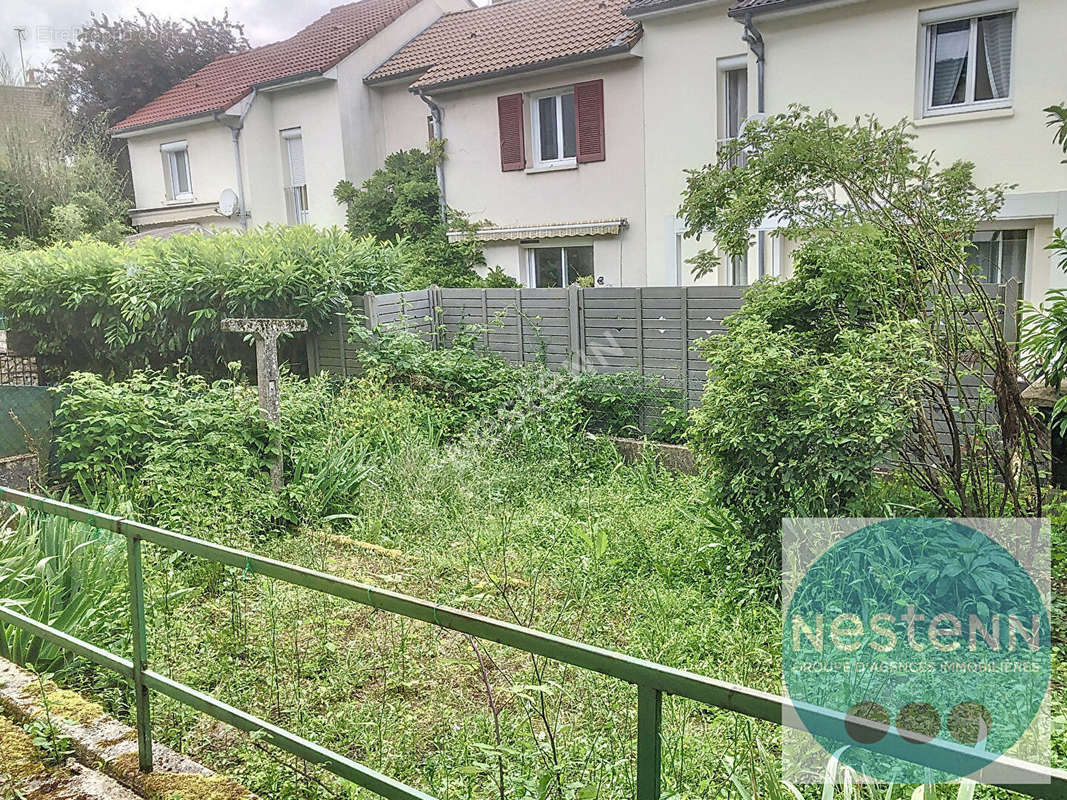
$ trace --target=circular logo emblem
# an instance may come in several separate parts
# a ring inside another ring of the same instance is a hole
[[[872,779],[905,783],[948,781],[964,777],[951,762],[934,769],[920,764],[934,739],[974,748],[983,767],[1014,746],[1031,725],[1045,698],[1050,678],[1050,626],[1044,603],[1028,571],[1003,547],[979,531],[955,521],[938,519],[900,519],[875,522],[836,542],[812,563],[798,584],[785,613],[783,632],[783,678],[801,721],[812,731],[821,730],[809,706],[833,710],[845,716],[834,736],[813,736],[831,754],[848,745],[839,760]],[[879,741],[891,734],[899,735],[892,748],[896,755],[878,752]],[[876,730],[863,721],[880,723]]]

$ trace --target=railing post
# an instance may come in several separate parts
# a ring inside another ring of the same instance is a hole
[[[662,694],[659,690],[643,686],[638,686],[638,732],[637,755],[637,800],[660,800],[661,792],[661,738]]]
[[[133,655],[133,671],[136,711],[136,727],[138,743],[138,759],[141,772],[151,772],[153,763],[151,719],[148,690],[143,679],[143,674],[147,667],[147,641],[141,551],[141,539],[133,535],[128,535],[127,542],[128,564],[128,572],[132,621]]]

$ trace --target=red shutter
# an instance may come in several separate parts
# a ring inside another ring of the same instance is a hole
[[[498,112],[501,164],[502,171],[524,170],[525,165],[524,119],[523,110],[523,97],[521,93],[498,97]]]
[[[603,99],[603,80],[595,80],[574,85],[574,94],[577,140],[577,163],[585,163],[605,160],[604,108]]]

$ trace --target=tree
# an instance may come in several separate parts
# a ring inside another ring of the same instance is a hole
[[[132,231],[127,224],[128,201],[126,180],[117,168],[102,119],[81,127],[58,108],[44,117],[12,114],[0,129],[0,247],[40,245],[71,241],[88,235],[115,244]]]
[[[44,74],[44,79],[68,105],[81,125],[88,126],[103,118],[106,126],[119,122],[216,58],[249,47],[242,26],[230,20],[227,12],[220,18],[203,19],[165,20],[138,10],[138,17],[111,20],[107,15],[92,15],[90,23],[80,31],[75,41],[53,52],[53,63]]]
[[[1022,401],[1013,343],[1004,340],[1002,306],[983,289],[980,276],[968,262],[973,231],[994,217],[1003,200],[1003,187],[979,188],[973,182],[973,165],[960,161],[942,169],[931,155],[917,155],[907,121],[886,128],[870,117],[845,126],[830,112],[815,113],[793,106],[788,113],[749,123],[737,141],[721,149],[717,163],[689,172],[682,210],[689,236],[711,233],[721,251],[738,256],[748,252],[750,231],[768,217],[780,220],[779,234],[801,243],[808,265],[802,259],[775,303],[762,303],[761,323],[772,336],[756,339],[744,313],[729,329],[737,347],[756,347],[756,357],[738,363],[712,357],[712,378],[704,400],[708,415],[732,408],[724,393],[734,370],[766,369],[782,346],[801,349],[795,359],[807,373],[796,377],[789,394],[769,391],[746,398],[753,414],[789,414],[797,431],[803,431],[809,411],[823,403],[840,405],[846,422],[856,397],[838,396],[847,391],[881,404],[862,388],[876,386],[901,413],[898,432],[868,440],[858,456],[869,476],[873,470],[870,447],[904,473],[948,514],[962,516],[1037,515],[1041,508],[1041,474],[1046,462],[1047,432]],[[838,393],[825,391],[837,375],[862,376],[862,371],[836,369],[828,359],[845,355],[856,365],[877,356],[876,368],[896,370],[890,380],[876,370],[873,383],[840,384]],[[855,469],[855,449],[827,449],[822,469],[829,474]],[[765,429],[744,430],[753,461],[766,457]],[[864,253],[851,255],[833,266],[838,277],[827,283],[829,253],[855,246],[866,241]],[[932,366],[916,376],[907,363],[892,358],[895,346]],[[704,274],[716,266],[718,256],[707,250],[694,259],[695,273]],[[830,511],[843,509],[848,500],[848,490],[822,498]],[[777,464],[780,478],[811,451],[806,450]],[[706,446],[713,465],[726,467],[719,441]],[[819,400],[814,405],[797,402],[796,394]],[[804,481],[812,473],[796,470],[793,479]],[[744,452],[746,440],[729,445]]]
[[[374,172],[358,189],[348,180],[340,181],[334,191],[336,200],[347,205],[347,230],[355,237],[372,236],[381,241],[405,238],[409,254],[408,265],[401,281],[406,289],[418,289],[433,285],[446,287],[497,286],[518,285],[498,268],[482,280],[475,269],[486,264],[480,244],[471,238],[451,243],[446,235],[449,227],[463,229],[470,226],[464,216],[452,209],[447,209],[447,221],[441,219],[440,196],[436,175],[436,158],[444,156],[418,149],[390,153],[382,167]]]
[[[1067,377],[1067,291],[1060,288],[1048,291],[1043,303],[1035,307],[1028,307],[1024,316],[1022,344],[1030,360],[1035,379],[1043,381],[1046,385],[1059,390]],[[1053,141],[1067,155],[1067,103],[1048,107],[1045,111],[1049,116],[1047,125],[1054,130]],[[1060,268],[1067,272],[1067,230],[1057,228],[1047,249],[1057,254]],[[1058,426],[1061,435],[1067,432],[1067,396],[1060,398],[1053,409],[1052,422]],[[1067,164],[1067,158],[1060,163]]]

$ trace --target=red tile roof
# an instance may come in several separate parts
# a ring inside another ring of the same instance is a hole
[[[445,15],[368,76],[365,82],[374,83],[403,78],[415,78],[413,88],[431,88],[468,82],[501,74],[628,50],[641,38],[641,24],[622,15],[628,0],[509,0],[487,6]]]
[[[333,9],[289,39],[216,59],[113,127],[112,131],[116,132],[224,111],[248,94],[254,86],[310,73],[321,73],[331,68],[419,2],[419,0],[360,0]]]

